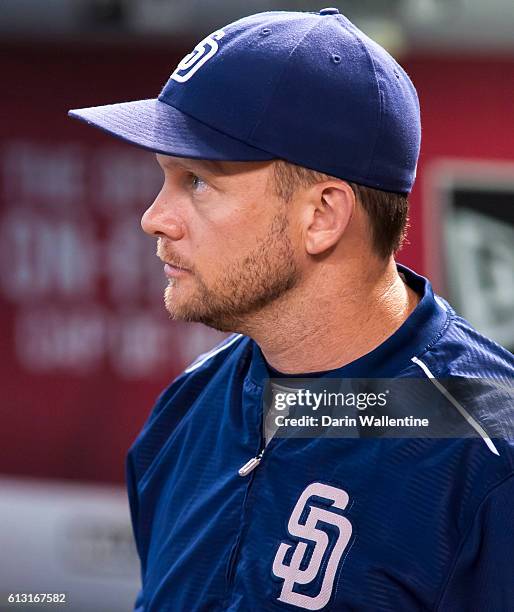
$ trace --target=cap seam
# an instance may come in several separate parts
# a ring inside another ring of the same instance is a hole
[[[282,78],[291,59],[297,49],[305,39],[314,29],[322,24],[321,19],[319,21],[313,24],[295,45],[289,54],[279,75],[275,86],[268,99],[268,100],[254,126],[248,134],[248,138],[252,140],[257,129],[261,124],[268,108],[269,108],[282,80]]]
[[[377,91],[379,107],[376,132],[368,166],[365,172],[366,181],[369,176],[370,170],[372,165],[378,141],[378,137],[382,126],[383,110],[383,105],[382,94],[377,75],[375,63],[367,47],[363,42],[360,37],[356,35],[352,29],[346,28],[356,40],[368,59],[372,69]]]

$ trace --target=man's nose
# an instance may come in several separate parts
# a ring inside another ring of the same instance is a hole
[[[141,221],[141,226],[144,232],[155,237],[161,237],[165,236],[173,240],[180,240],[184,235],[184,226],[182,221],[174,214],[171,206],[165,202],[160,193],[156,199],[143,215]]]

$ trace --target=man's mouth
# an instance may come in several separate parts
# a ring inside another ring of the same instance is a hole
[[[175,261],[168,257],[171,253],[166,253],[166,249],[163,248],[160,239],[157,244],[157,251],[156,256],[162,261],[164,265],[164,271],[167,277],[176,277],[191,273],[191,270],[183,265],[178,255]]]
[[[164,265],[164,272],[166,276],[173,278],[184,275],[191,272],[185,268],[171,263],[165,262]]]
[[[165,265],[169,265],[170,267],[185,271],[189,271],[187,268],[182,265],[178,264],[171,260],[162,260]]]

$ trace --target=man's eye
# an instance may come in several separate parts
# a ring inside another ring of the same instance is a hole
[[[193,190],[194,191],[198,191],[203,190],[206,186],[206,184],[204,180],[200,177],[192,173],[190,173],[189,178],[190,185]]]

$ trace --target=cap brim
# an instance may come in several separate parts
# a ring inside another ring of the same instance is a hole
[[[197,159],[243,161],[262,161],[275,159],[276,156],[244,143],[204,124],[170,105],[157,99],[143,100],[70,110],[68,115],[85,122],[125,141],[151,151],[167,155]]]

